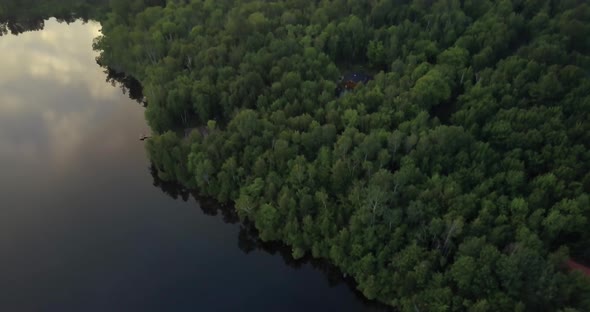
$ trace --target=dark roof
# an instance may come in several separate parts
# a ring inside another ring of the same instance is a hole
[[[347,81],[351,81],[355,83],[365,83],[372,79],[372,77],[368,75],[361,73],[356,72],[354,73],[349,73],[344,75],[342,81],[347,82]]]
[[[587,276],[590,276],[590,268],[587,267],[582,264],[578,263],[571,259],[570,258],[567,262],[567,266],[572,270],[580,271],[582,273]]]

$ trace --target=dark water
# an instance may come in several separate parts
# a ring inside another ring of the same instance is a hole
[[[261,246],[244,226],[225,222],[222,215],[210,216],[218,207],[207,204],[200,205],[192,196],[186,201],[170,197],[178,190],[169,185],[155,186],[143,145],[138,139],[140,133],[146,131],[142,107],[105,81],[107,75],[95,63],[90,43],[98,33],[99,25],[75,23],[70,25],[47,21],[45,30],[0,38],[0,311],[14,312],[43,311],[366,311],[370,307],[327,267],[309,262],[294,262],[280,253],[281,249],[270,245]]]

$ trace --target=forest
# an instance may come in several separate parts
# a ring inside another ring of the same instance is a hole
[[[262,241],[278,241],[289,245],[294,259],[309,255],[327,260],[353,279],[364,296],[404,311],[590,311],[590,278],[563,265],[568,258],[590,261],[590,4],[583,0],[306,0],[110,0],[109,9],[98,15],[103,33],[94,43],[99,63],[116,73],[124,73],[140,81],[147,104],[145,114],[154,136],[145,144],[160,180],[178,182],[202,195],[234,206],[239,220],[253,222]],[[341,96],[336,92],[340,77],[355,71],[373,77]]]

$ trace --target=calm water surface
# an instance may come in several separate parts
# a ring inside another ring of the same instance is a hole
[[[139,133],[147,131],[141,106],[105,81],[106,75],[95,63],[91,43],[99,33],[100,25],[76,23],[69,25],[48,21],[43,31],[0,37],[0,311],[20,312],[37,311],[364,311],[370,309],[350,288],[309,263],[288,264],[280,254],[264,250],[244,237],[239,224],[228,224],[219,216],[205,215],[195,199],[174,199],[154,186],[143,144],[138,139]]]

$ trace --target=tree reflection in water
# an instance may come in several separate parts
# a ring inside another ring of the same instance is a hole
[[[161,189],[164,193],[176,200],[180,199],[187,202],[192,198],[194,198],[205,215],[212,216],[216,216],[220,215],[225,223],[234,224],[239,224],[238,247],[246,254],[256,251],[261,251],[273,255],[280,255],[286,265],[297,270],[305,265],[309,264],[316,270],[322,272],[331,287],[335,287],[344,283],[353,290],[355,295],[366,307],[372,311],[392,311],[389,307],[383,305],[376,302],[367,300],[360,292],[356,290],[356,285],[353,279],[349,277],[345,277],[336,267],[323,260],[313,258],[308,255],[300,259],[294,259],[291,255],[291,249],[287,246],[278,242],[264,242],[260,240],[256,229],[251,222],[240,222],[233,206],[229,205],[221,204],[209,198],[205,198],[201,197],[194,191],[189,190],[177,183],[173,182],[163,181],[158,176],[157,169],[153,164],[148,168],[152,177],[154,186]]]
[[[38,31],[44,29],[46,19],[54,18],[61,23],[65,22],[69,24],[81,19],[85,23],[92,19],[96,19],[103,14],[108,4],[109,0],[0,0],[0,36],[9,34],[18,35],[30,31]]]
[[[104,66],[97,61],[97,64],[103,68],[106,75],[106,81],[112,85],[113,87],[118,86],[122,90],[123,94],[127,94],[129,98],[141,104],[145,107],[147,107],[147,102],[143,95],[143,88],[141,84],[134,77],[127,75],[123,72],[119,72],[112,68]]]

